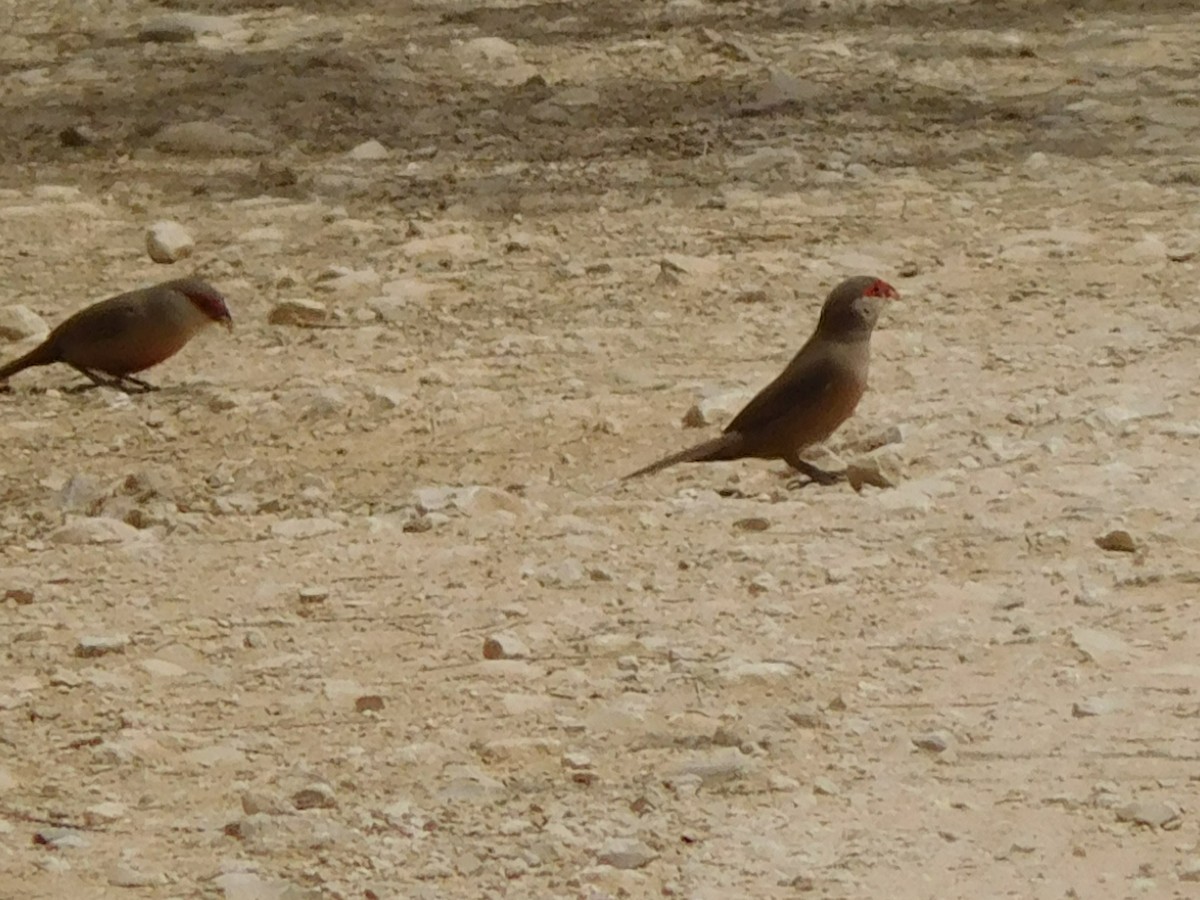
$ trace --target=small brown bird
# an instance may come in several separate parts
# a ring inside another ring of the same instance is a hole
[[[678,463],[734,460],[744,458],[781,459],[816,483],[827,484],[841,480],[841,473],[827,472],[799,458],[802,449],[825,440],[853,413],[867,386],[870,336],[886,299],[899,299],[899,293],[885,281],[871,276],[856,276],[843,281],[830,292],[822,308],[815,331],[783,371],[742,409],[720,436],[667,457],[624,477],[628,479],[656,472]]]
[[[213,323],[221,323],[232,331],[232,318],[223,295],[205,281],[195,278],[185,278],[165,282],[116,296],[96,303],[77,312],[55,327],[41,344],[23,356],[0,368],[0,382],[27,368],[61,362],[72,367],[99,385],[125,390],[150,391],[154,386],[132,376],[173,356],[200,330]]]

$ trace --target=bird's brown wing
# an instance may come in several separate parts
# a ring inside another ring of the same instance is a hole
[[[141,315],[136,305],[128,302],[113,302],[124,301],[124,296],[99,303],[80,311],[63,323],[61,330],[66,332],[69,328],[73,335],[101,342],[121,338],[136,324]]]
[[[815,409],[827,402],[844,374],[831,355],[819,351],[813,352],[807,345],[796,356],[784,371],[753,398],[749,402],[723,430],[727,433],[735,432],[746,435],[766,430],[784,418],[801,414],[807,409]]]

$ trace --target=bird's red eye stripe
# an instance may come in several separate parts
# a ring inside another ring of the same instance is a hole
[[[866,296],[880,297],[892,299],[899,299],[900,295],[891,285],[881,279],[874,282],[866,292]]]

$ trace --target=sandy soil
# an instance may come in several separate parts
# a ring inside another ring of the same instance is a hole
[[[215,16],[192,41],[142,42],[138,30],[167,11],[144,4],[26,1],[1,33],[0,305],[25,304],[51,322],[88,301],[195,269],[229,293],[238,330],[206,334],[152,374],[164,390],[148,396],[66,391],[79,379],[59,366],[21,374],[1,398],[0,897],[21,898],[854,897],[1190,897],[1200,888],[1197,786],[1200,775],[1200,518],[1197,266],[1200,13],[1189,2],[567,2],[536,5],[300,0],[287,7],[198,0],[184,12]],[[684,467],[622,486],[618,475],[718,430],[683,428],[684,413],[702,397],[747,395],[772,377],[808,333],[826,289],[860,271],[884,276],[903,292],[876,332],[871,392],[829,451],[850,460],[874,434],[898,428],[896,488],[786,488],[783,466],[756,462]],[[169,268],[146,258],[145,229],[159,219],[177,220],[197,239],[196,255]],[[270,324],[269,311],[287,299],[319,300],[329,313],[318,328]],[[191,121],[233,130],[225,149],[168,142],[163,129]],[[1132,553],[1097,546],[1114,528],[1129,532]],[[384,160],[346,155],[371,139],[388,150]],[[484,659],[489,636],[513,659]]]

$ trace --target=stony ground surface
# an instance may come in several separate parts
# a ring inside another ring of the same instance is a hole
[[[1200,646],[1199,111],[1195,8],[1187,2],[568,2],[533,5],[305,0],[286,6],[219,0],[180,5],[30,1],[10,8],[0,41],[0,306],[24,305],[51,323],[87,301],[196,270],[230,295],[238,330],[206,334],[152,374],[160,393],[71,392],[80,379],[58,367],[23,373],[0,398],[0,622],[0,897],[24,898],[795,897],[1187,897],[1200,890]],[[783,466],[752,462],[681,468],[623,485],[620,474],[716,431],[737,402],[772,377],[808,333],[825,290],[859,271],[884,276],[903,292],[876,332],[872,392],[828,451],[849,461],[885,436],[895,488],[787,488]],[[181,224],[196,250],[171,267],[149,260],[145,233],[159,220]],[[700,400],[716,421],[699,430],[680,423]]]

